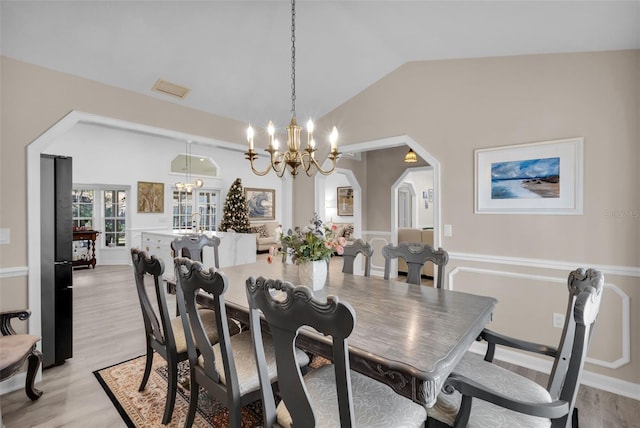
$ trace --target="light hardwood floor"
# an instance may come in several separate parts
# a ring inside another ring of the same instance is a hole
[[[43,380],[36,386],[45,392],[37,402],[30,402],[22,389],[0,397],[2,415],[6,428],[48,427],[75,427],[82,428],[123,427],[124,423],[94,376],[93,371],[142,355],[145,351],[143,324],[130,266],[103,266],[97,265],[96,269],[74,270],[74,357],[61,366],[50,368],[43,372]],[[577,403],[581,428],[625,428],[640,427],[640,402],[586,386],[581,386]],[[547,375],[504,363],[509,368],[544,384]],[[175,305],[172,298],[168,304]]]

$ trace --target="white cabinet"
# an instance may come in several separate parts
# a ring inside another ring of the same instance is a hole
[[[162,233],[142,232],[142,248],[151,255],[155,256],[163,261],[164,265],[164,277],[173,279],[175,276],[173,272],[173,253],[171,247],[171,243],[175,237],[175,236]]]
[[[217,236],[221,242],[218,252],[220,265],[220,268],[242,264],[252,263],[256,263],[256,242],[254,234],[247,234],[224,232],[207,232],[207,236]],[[143,249],[149,253],[161,259],[165,265],[164,278],[169,279],[175,279],[173,268],[173,253],[171,247],[171,243],[175,238],[183,235],[167,232],[159,232],[142,232],[141,236]],[[214,252],[213,248],[205,247],[203,253],[203,264],[206,268],[215,267],[214,262]]]

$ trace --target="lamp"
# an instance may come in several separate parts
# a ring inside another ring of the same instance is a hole
[[[180,191],[185,191],[190,194],[194,188],[199,188],[203,187],[204,181],[199,178],[195,179],[193,183],[191,183],[191,141],[186,141],[186,150],[185,167],[186,171],[185,176],[185,182],[176,182],[175,187]]]
[[[404,161],[406,163],[416,163],[417,161],[417,156],[415,152],[410,148],[406,155],[405,154]]]
[[[270,155],[270,165],[263,171],[255,170],[254,161],[258,156],[254,150],[254,130],[250,125],[247,130],[247,139],[249,148],[244,157],[250,162],[253,173],[259,176],[265,176],[272,168],[278,177],[282,177],[288,165],[291,177],[295,178],[300,167],[308,176],[312,176],[315,170],[324,175],[328,175],[334,170],[340,154],[337,147],[338,132],[334,125],[329,139],[331,147],[328,157],[332,162],[331,169],[323,170],[315,158],[316,144],[313,138],[314,125],[310,119],[307,123],[307,147],[302,151],[300,137],[302,127],[298,125],[296,120],[295,101],[296,97],[295,90],[295,0],[291,0],[291,38],[292,44],[291,53],[291,78],[292,82],[291,107],[291,123],[287,126],[288,140],[288,150],[279,152],[279,143],[275,135],[275,128],[273,122],[269,121],[267,129],[269,137],[269,145],[266,150]]]

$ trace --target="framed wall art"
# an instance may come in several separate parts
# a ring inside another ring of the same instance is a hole
[[[337,212],[338,216],[353,216],[353,189],[350,185],[349,187],[337,187]]]
[[[144,182],[139,181],[137,184],[137,213],[164,213],[164,183]]]
[[[486,214],[550,214],[581,215],[583,211],[583,138],[572,138],[568,139],[475,150],[475,213]]]
[[[248,203],[248,216],[250,221],[261,220],[275,220],[275,189],[270,189],[245,188],[245,196]]]

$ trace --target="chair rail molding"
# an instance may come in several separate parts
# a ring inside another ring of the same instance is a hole
[[[583,262],[575,262],[527,258],[501,256],[480,254],[449,252],[450,260],[479,262],[506,265],[512,265],[528,267],[533,267],[549,269],[568,270],[572,270],[581,265],[590,267],[601,271],[605,274],[633,277],[640,277],[640,267],[635,267],[611,265],[602,265]]]
[[[28,276],[28,266],[15,266],[17,267],[0,268],[0,279],[15,277],[23,277]]]

